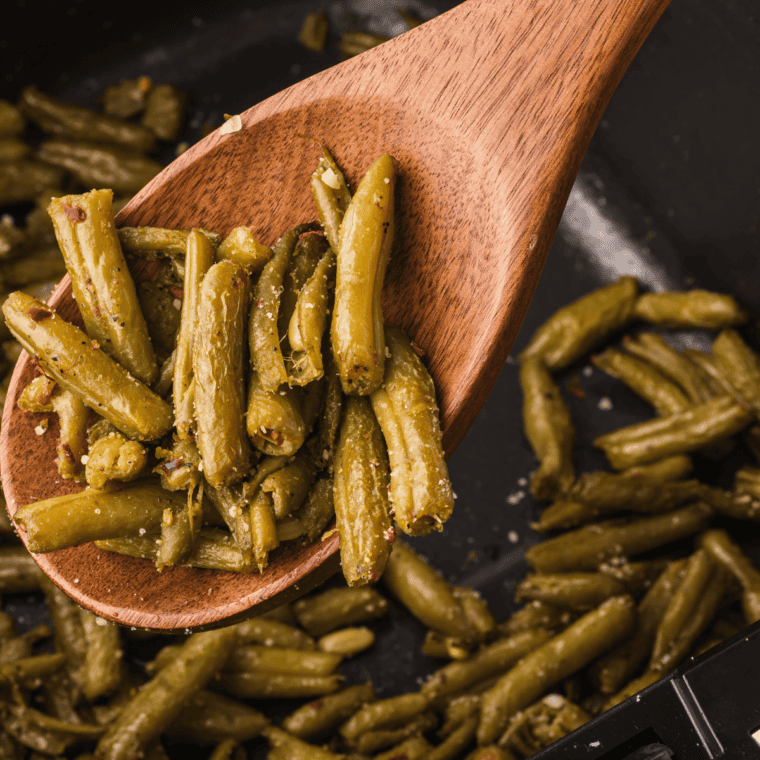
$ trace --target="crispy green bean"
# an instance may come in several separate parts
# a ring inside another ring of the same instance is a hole
[[[251,699],[298,698],[306,698],[317,697],[337,691],[340,687],[343,679],[340,675],[313,676],[311,675],[249,670],[245,671],[224,671],[220,674],[219,683],[222,689],[237,697]]]
[[[691,406],[691,402],[680,388],[650,364],[632,355],[627,354],[610,347],[591,358],[592,363],[600,369],[629,386],[633,391],[653,406],[660,415],[675,414]]]
[[[530,357],[542,357],[546,366],[553,371],[571,364],[609,335],[621,329],[631,320],[635,303],[638,297],[638,283],[634,277],[622,277],[615,282],[594,291],[559,310],[538,329],[519,357],[522,363]]]
[[[318,646],[321,651],[347,656],[352,656],[371,647],[375,641],[375,635],[368,627],[356,627],[352,628],[343,628],[321,637],[318,642]]]
[[[521,632],[507,638],[501,639],[483,648],[467,659],[450,663],[431,674],[421,688],[422,693],[433,699],[455,696],[474,686],[487,680],[501,675],[523,657],[550,639],[551,635],[546,629],[536,628]]]
[[[483,695],[481,706],[481,719],[477,732],[479,744],[488,744],[497,739],[505,728],[510,717],[534,701],[548,688],[572,674],[627,635],[635,626],[635,612],[633,600],[628,596],[619,596],[607,600],[597,609],[588,613],[571,625],[566,630],[523,658],[490,689]]]
[[[625,335],[622,346],[626,351],[648,362],[659,370],[664,375],[679,385],[694,404],[699,404],[710,400],[713,396],[712,390],[690,360],[672,347],[658,334],[646,332],[641,332],[634,338]]]
[[[540,573],[549,573],[596,569],[601,563],[616,557],[626,557],[647,551],[696,532],[705,527],[713,512],[705,503],[697,503],[660,515],[627,521],[611,520],[586,526],[542,542],[528,549],[525,554],[528,564]]]
[[[71,277],[73,294],[82,314],[86,331],[106,353],[114,358],[142,382],[149,384],[157,378],[158,368],[146,324],[139,305],[133,280],[121,250],[113,220],[112,202],[113,194],[110,190],[97,190],[81,195],[71,195],[53,199],[48,209],[54,224],[57,239]]]
[[[194,418],[194,376],[193,369],[195,340],[198,329],[198,319],[201,289],[201,284],[205,276],[214,264],[215,253],[213,243],[200,230],[192,230],[188,237],[185,261],[185,274],[180,326],[176,344],[175,365],[173,380],[173,397],[175,413],[175,423],[180,440],[190,439]]]
[[[82,671],[83,688],[86,698],[92,701],[115,690],[120,683],[123,654],[118,626],[95,616],[83,609],[79,609],[87,651]]]
[[[148,459],[147,451],[139,442],[129,441],[118,433],[112,433],[97,440],[91,448],[87,457],[86,468],[86,479],[89,486],[95,489],[103,489],[109,480],[130,481],[140,476],[146,467]]]
[[[244,226],[240,226],[230,231],[220,244],[216,252],[217,261],[228,259],[234,261],[247,269],[251,273],[259,270],[268,262],[272,255],[272,249],[257,240],[253,235],[252,228]]]
[[[685,569],[685,559],[674,562],[663,572],[637,606],[637,624],[634,633],[627,639],[595,663],[593,667],[593,674],[601,692],[605,694],[613,694],[620,690],[628,679],[632,677],[641,664],[649,658],[659,624],[675,592],[683,580]]]
[[[173,86],[165,83],[153,86],[148,93],[145,109],[141,121],[141,126],[160,139],[166,141],[175,141],[179,134],[184,116],[186,98],[185,94]]]
[[[76,105],[57,100],[43,93],[32,84],[22,90],[19,102],[20,109],[24,115],[48,133],[78,140],[88,140],[94,142],[103,142],[143,152],[153,149],[155,140],[150,131],[139,125],[128,122]]]
[[[378,579],[386,565],[395,535],[390,516],[388,460],[381,432],[368,399],[350,396],[346,400],[335,457],[334,500],[337,527],[340,537],[341,566],[348,585],[361,585]]]
[[[396,522],[403,531],[411,535],[424,535],[433,530],[440,530],[452,512],[454,499],[442,450],[440,425],[433,381],[405,334],[399,328],[388,328],[385,333],[389,356],[386,362],[383,385],[371,393],[370,400],[386,441],[391,468],[390,483],[391,502]]]
[[[62,139],[51,139],[42,143],[38,150],[38,157],[46,163],[68,171],[76,178],[79,184],[88,187],[107,187],[118,193],[135,193],[164,168],[160,163],[144,156],[125,149],[91,142],[72,142]],[[62,183],[47,181],[46,186],[56,186]]]
[[[214,487],[227,486],[240,480],[249,469],[251,452],[244,421],[245,396],[244,383],[244,329],[248,297],[248,276],[243,268],[233,262],[224,261],[213,264],[203,279],[199,296],[197,324],[193,346],[194,402],[197,427],[196,439],[206,480]]]
[[[294,603],[293,610],[301,626],[314,636],[321,636],[338,628],[370,620],[385,615],[389,610],[389,603],[372,587],[355,588],[339,587],[328,590],[316,595],[300,599]]]
[[[712,558],[726,569],[739,583],[742,589],[742,607],[745,619],[748,625],[760,620],[760,573],[745,554],[730,538],[726,531],[719,529],[713,529],[702,534],[699,539],[700,545],[709,553]]]
[[[200,690],[219,668],[228,654],[230,646],[235,644],[237,633],[234,626],[217,630],[193,634],[184,644],[179,658],[164,668],[138,692],[108,729],[98,744],[95,754],[103,760],[128,760],[136,756],[175,720],[192,694]]]
[[[662,328],[673,329],[693,329],[700,328],[716,330],[737,325],[746,322],[748,316],[732,296],[699,289],[684,292],[672,291],[642,294],[634,305],[634,318],[643,320]]]
[[[337,252],[340,246],[340,229],[343,217],[351,201],[351,196],[342,172],[325,146],[322,145],[322,156],[311,178],[311,190],[323,229],[332,249]]]
[[[340,245],[337,254],[335,301],[330,332],[334,357],[344,392],[350,394],[367,395],[380,386],[383,380],[385,359],[385,344],[381,299],[384,276],[394,239],[394,191],[397,168],[394,158],[386,154],[379,157],[366,173],[347,209],[340,228]]]
[[[254,294],[249,317],[249,339],[251,362],[260,379],[263,390],[273,391],[287,382],[288,376],[282,353],[278,328],[278,317],[284,277],[300,235],[312,229],[313,225],[299,225],[281,237],[274,246],[272,258],[264,265],[254,289]]]
[[[341,655],[327,652],[264,646],[250,644],[238,646],[227,659],[224,667],[226,671],[247,672],[265,671],[275,673],[316,676],[327,676],[333,674],[342,659]]]
[[[269,719],[259,711],[243,703],[218,693],[202,689],[191,696],[183,706],[178,715],[166,730],[167,734],[183,739],[189,738],[202,743],[211,743],[230,738],[238,742],[243,742],[258,736],[269,723]]]
[[[699,450],[721,441],[743,430],[752,420],[752,414],[742,405],[728,395],[692,407],[681,413],[651,420],[626,427],[612,433],[594,439],[594,446],[602,449],[614,468],[620,469],[657,460],[666,456]]]
[[[624,583],[613,577],[603,573],[583,572],[572,572],[570,573],[542,574],[530,574],[516,587],[515,596],[516,601],[539,600],[562,607],[567,607],[575,611],[587,611],[596,607],[608,598],[626,593],[628,590]]]
[[[322,533],[334,516],[333,481],[331,477],[327,476],[318,479],[314,484],[308,494],[304,503],[295,515],[304,527],[307,539],[311,542],[315,541]]]
[[[405,543],[397,541],[382,577],[385,584],[397,599],[409,609],[422,622],[433,629],[465,641],[477,638],[477,633],[465,614],[460,602],[454,595],[452,588],[439,573]]]
[[[10,295],[3,306],[6,321],[12,332],[29,353],[36,355],[45,373],[79,396],[92,408],[129,436],[142,440],[155,440],[167,432],[173,424],[172,408],[93,344],[85,333],[65,321],[42,302],[17,292]]]
[[[291,384],[304,385],[324,375],[322,351],[322,340],[327,321],[329,284],[335,275],[335,255],[331,247],[323,255],[309,280],[305,283],[299,294],[288,325],[288,338],[292,353],[292,366],[289,380]]]
[[[718,336],[712,344],[713,355],[718,368],[722,375],[729,381],[735,392],[752,411],[756,417],[760,415],[760,391],[758,387],[760,380],[760,358],[743,340],[737,331],[732,329],[724,329]]]
[[[572,453],[575,441],[575,431],[569,411],[541,355],[527,355],[520,365],[520,383],[523,395],[523,421],[526,436],[540,463],[538,469],[531,475],[530,490],[537,499],[544,499],[567,490],[574,480],[574,471]]]
[[[45,188],[62,186],[65,174],[61,168],[32,159],[23,159],[18,161],[8,162],[0,162],[0,204],[5,205],[22,202],[34,201]]]
[[[15,521],[27,531],[30,552],[43,553],[86,543],[90,541],[139,535],[157,531],[160,526],[163,510],[174,504],[184,503],[185,496],[182,492],[166,492],[158,483],[140,482],[116,491],[100,491],[90,490],[50,498],[21,507],[14,516]]]

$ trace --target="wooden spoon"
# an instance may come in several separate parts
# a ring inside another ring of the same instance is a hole
[[[118,224],[186,228],[201,226],[224,233],[241,224],[252,225],[256,237],[270,243],[294,224],[316,218],[308,183],[324,142],[333,153],[353,187],[377,155],[388,151],[400,161],[397,244],[387,273],[384,306],[387,322],[404,327],[424,351],[438,389],[446,451],[451,453],[467,431],[492,388],[523,319],[584,152],[607,101],[631,59],[666,6],[668,0],[470,0],[451,11],[371,51],[291,87],[243,113],[240,131],[217,130],[178,158],[139,193],[119,215]],[[215,626],[261,613],[314,587],[339,568],[336,534],[309,547],[281,548],[264,574],[241,575],[175,567],[157,573],[151,563],[97,550],[92,544],[35,557],[42,569],[72,598],[101,617],[128,625],[160,630]],[[18,396],[35,371],[30,358],[20,359],[9,388],[0,441],[2,479],[11,516],[19,505],[82,487],[59,478],[54,464],[55,422],[43,437],[35,435],[36,417],[17,409]],[[67,319],[79,319],[67,277],[50,300]]]

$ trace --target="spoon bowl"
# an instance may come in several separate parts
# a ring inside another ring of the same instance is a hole
[[[401,325],[422,349],[437,386],[446,453],[454,450],[477,415],[501,369],[527,309],[578,167],[600,115],[627,65],[666,6],[668,0],[577,0],[547,3],[536,0],[472,0],[375,49],[291,87],[242,113],[240,130],[217,130],[178,158],[141,191],[116,218],[119,225],[188,228],[202,226],[224,234],[240,224],[250,225],[256,237],[269,244],[293,225],[316,218],[308,182],[324,145],[329,147],[353,188],[377,155],[390,152],[399,162],[396,246],[385,278],[384,311],[387,323]],[[338,569],[338,542],[335,534],[310,546],[281,547],[263,574],[243,575],[170,566],[158,574],[151,563],[105,552],[89,545],[34,557],[42,569],[78,603],[101,617],[127,625],[158,630],[193,629],[224,624],[255,615],[308,591]],[[59,477],[53,460],[57,425],[41,436],[35,432],[36,417],[17,409],[17,398],[36,370],[26,355],[19,362],[8,390],[0,440],[0,468],[11,516],[21,504],[82,488]],[[79,319],[68,279],[64,278],[49,302],[68,320]]]

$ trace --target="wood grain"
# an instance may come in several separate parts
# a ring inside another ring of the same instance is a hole
[[[117,218],[120,225],[202,226],[224,233],[241,224],[252,225],[255,235],[268,244],[294,224],[316,219],[308,182],[324,142],[332,151],[353,187],[378,154],[390,152],[399,162],[397,243],[386,278],[384,308],[387,322],[403,326],[423,349],[438,389],[446,451],[451,454],[469,428],[496,380],[525,314],[582,157],[606,103],[630,61],[667,4],[667,0],[472,0],[373,50],[285,90],[242,114],[243,130],[223,135],[217,130],[174,161],[130,202]],[[148,562],[109,555],[88,546],[36,557],[41,567],[80,604],[108,619],[145,628],[168,629],[210,626],[255,613],[305,591],[337,568],[337,536],[311,547],[281,550],[265,574],[242,576],[169,567],[158,575]],[[0,465],[11,514],[20,505],[73,487],[60,481],[52,463],[53,435],[35,436],[33,417],[19,410],[15,401],[34,369],[26,357],[20,361],[9,388],[0,441]],[[52,298],[63,314],[72,317],[70,287],[65,279]]]

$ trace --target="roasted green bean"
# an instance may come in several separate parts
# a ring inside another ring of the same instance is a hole
[[[691,329],[702,328],[716,330],[744,323],[748,316],[732,296],[698,289],[683,292],[673,291],[642,294],[634,305],[634,318],[644,320],[659,327],[671,329]]]

